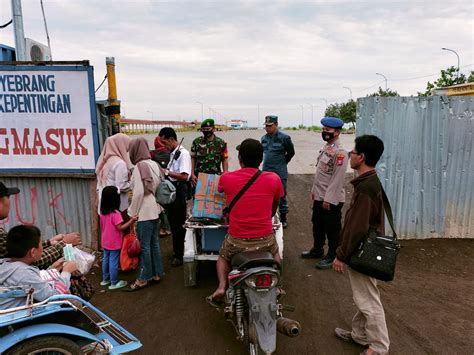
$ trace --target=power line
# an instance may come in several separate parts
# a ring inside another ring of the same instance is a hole
[[[104,77],[103,81],[101,83],[97,88],[95,91],[96,94],[97,92],[101,87],[104,83],[107,78],[107,73]]]
[[[11,24],[12,24],[12,20],[10,20],[10,21],[3,25],[0,25],[1,30],[2,29],[5,28]]]

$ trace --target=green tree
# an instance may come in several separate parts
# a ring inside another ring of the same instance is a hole
[[[432,83],[427,81],[427,86],[424,92],[418,92],[418,96],[429,96],[434,94],[434,90],[441,88],[464,83],[470,82],[474,82],[474,73],[472,70],[467,78],[465,74],[459,72],[458,68],[451,66],[445,70],[441,70],[440,76],[437,80]]]
[[[393,97],[400,96],[397,91],[396,91],[389,89],[383,90],[381,89],[383,88],[379,87],[378,91],[371,94],[367,95],[367,97],[374,97],[378,96],[383,97]]]
[[[332,104],[327,107],[325,111],[325,116],[330,117],[338,117],[342,119],[345,123],[352,124],[353,127],[355,127],[356,115],[356,103],[354,100],[350,99],[348,102],[339,104],[338,103]]]

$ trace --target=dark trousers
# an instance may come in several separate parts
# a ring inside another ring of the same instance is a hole
[[[279,204],[279,208],[280,214],[284,215],[286,219],[286,214],[287,214],[289,209],[287,199],[287,178],[283,179],[282,177],[281,179],[284,190],[284,196],[280,199]]]
[[[183,259],[184,249],[184,243],[186,230],[183,226],[186,220],[187,206],[187,184],[184,182],[178,182],[174,184],[176,188],[176,197],[175,201],[171,204],[167,206],[167,210],[170,227],[172,234],[173,244],[173,248],[174,256],[179,259]]]
[[[338,205],[330,205],[330,210],[326,210],[322,208],[323,201],[314,201],[313,206],[312,220],[313,226],[314,252],[317,253],[322,251],[327,237],[329,250],[328,250],[327,257],[333,259],[336,255],[336,250],[338,246],[340,236],[341,228],[342,209],[343,203],[339,203]]]

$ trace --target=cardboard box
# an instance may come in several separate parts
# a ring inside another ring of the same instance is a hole
[[[219,220],[223,220],[223,214],[222,212],[226,205],[226,202],[224,194],[217,191],[218,183],[220,176],[212,174],[199,173],[192,212],[192,218],[198,218]]]

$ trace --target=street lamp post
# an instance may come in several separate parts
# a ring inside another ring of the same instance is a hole
[[[153,121],[154,119],[154,113],[151,111],[147,110],[146,112],[151,113],[152,119]]]
[[[444,48],[440,48],[443,50],[453,52],[457,57],[457,65],[458,77],[459,75],[460,63],[460,59],[458,53],[455,51],[451,49],[443,47]]]
[[[380,73],[375,73],[375,74],[383,77],[385,81],[385,91],[387,91],[387,80],[386,76]]]
[[[300,105],[301,109],[302,117],[302,125],[304,128],[304,109],[303,105]]]
[[[201,105],[201,121],[203,121],[203,103],[201,102],[195,102]]]
[[[348,87],[344,86],[342,87],[348,90],[349,90],[350,96],[350,100],[352,100],[352,90]]]
[[[314,105],[312,104],[308,104],[311,108],[311,125],[314,126]]]
[[[322,99],[325,103],[325,106],[324,115],[327,114],[325,113],[328,105],[328,101],[324,98],[320,98],[321,101]]]

